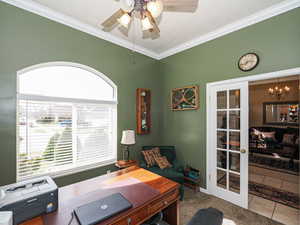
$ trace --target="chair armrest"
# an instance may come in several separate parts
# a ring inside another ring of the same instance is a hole
[[[148,168],[145,162],[141,162],[139,166],[142,168],[146,169],[147,168]]]

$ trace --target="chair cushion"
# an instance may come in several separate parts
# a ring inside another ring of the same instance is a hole
[[[154,166],[156,167],[151,167],[146,169],[161,176],[165,177],[178,183],[183,184],[184,178],[184,177],[183,173],[178,172],[173,168],[167,168],[163,169],[163,170],[158,167]]]
[[[261,132],[263,140],[264,139],[268,139],[272,141],[276,141],[275,135],[275,131],[273,132]]]
[[[207,208],[205,209],[201,209],[197,211],[197,212],[188,223],[187,225],[222,225],[223,221],[223,213],[217,209],[213,208]]]
[[[282,143],[287,144],[294,144],[295,135],[293,134],[284,134],[283,137]]]

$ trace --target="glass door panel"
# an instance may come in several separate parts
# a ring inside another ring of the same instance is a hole
[[[240,155],[239,153],[229,152],[229,168],[231,171],[240,172]]]
[[[240,90],[238,89],[234,90],[230,90],[229,93],[229,108],[231,109],[240,108]]]
[[[226,171],[218,169],[217,172],[217,186],[224,189],[227,189],[227,175]]]
[[[218,92],[217,95],[217,109],[226,109],[227,107],[227,91],[220,91],[222,92]]]
[[[245,99],[246,94],[248,97],[248,84],[242,83],[237,84],[223,85],[216,87],[214,94],[214,110],[215,114],[212,114],[214,122],[212,122],[214,128],[213,132],[214,136],[213,144],[212,148],[215,153],[213,154],[215,162],[213,170],[215,171],[214,182],[216,195],[227,200],[234,199],[232,202],[244,207],[247,207],[247,199],[248,189],[244,182],[248,182],[248,178],[246,166],[248,166],[248,159],[244,153],[246,153],[248,133],[248,117],[246,113],[248,113],[248,99]]]
[[[217,166],[218,168],[227,169],[227,152],[225,151],[217,150]]]
[[[239,151],[240,149],[240,131],[229,131],[229,148],[230,150],[234,150]]]
[[[237,111],[230,111],[229,114],[229,129],[238,130],[240,129],[240,110],[235,110]]]
[[[225,131],[217,131],[217,148],[220,149],[227,149],[227,132]]]
[[[240,193],[240,175],[238,174],[233,173],[229,173],[229,190],[236,193]]]
[[[225,111],[221,111],[217,112],[217,128],[222,129],[226,129],[227,127],[227,112]]]

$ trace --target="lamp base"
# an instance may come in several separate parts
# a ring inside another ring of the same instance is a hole
[[[129,153],[130,155],[129,150],[129,146],[127,145],[125,145],[125,148],[123,150],[123,161],[124,161],[128,162],[129,160],[129,155],[130,157]]]

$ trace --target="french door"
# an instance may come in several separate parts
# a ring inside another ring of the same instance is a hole
[[[209,159],[208,172],[209,175],[208,188],[211,193],[216,196],[224,199],[245,208],[248,208],[248,82],[240,82],[242,83],[219,84],[209,87],[209,98],[208,105],[209,109],[208,124],[209,128],[208,141],[208,155]]]

